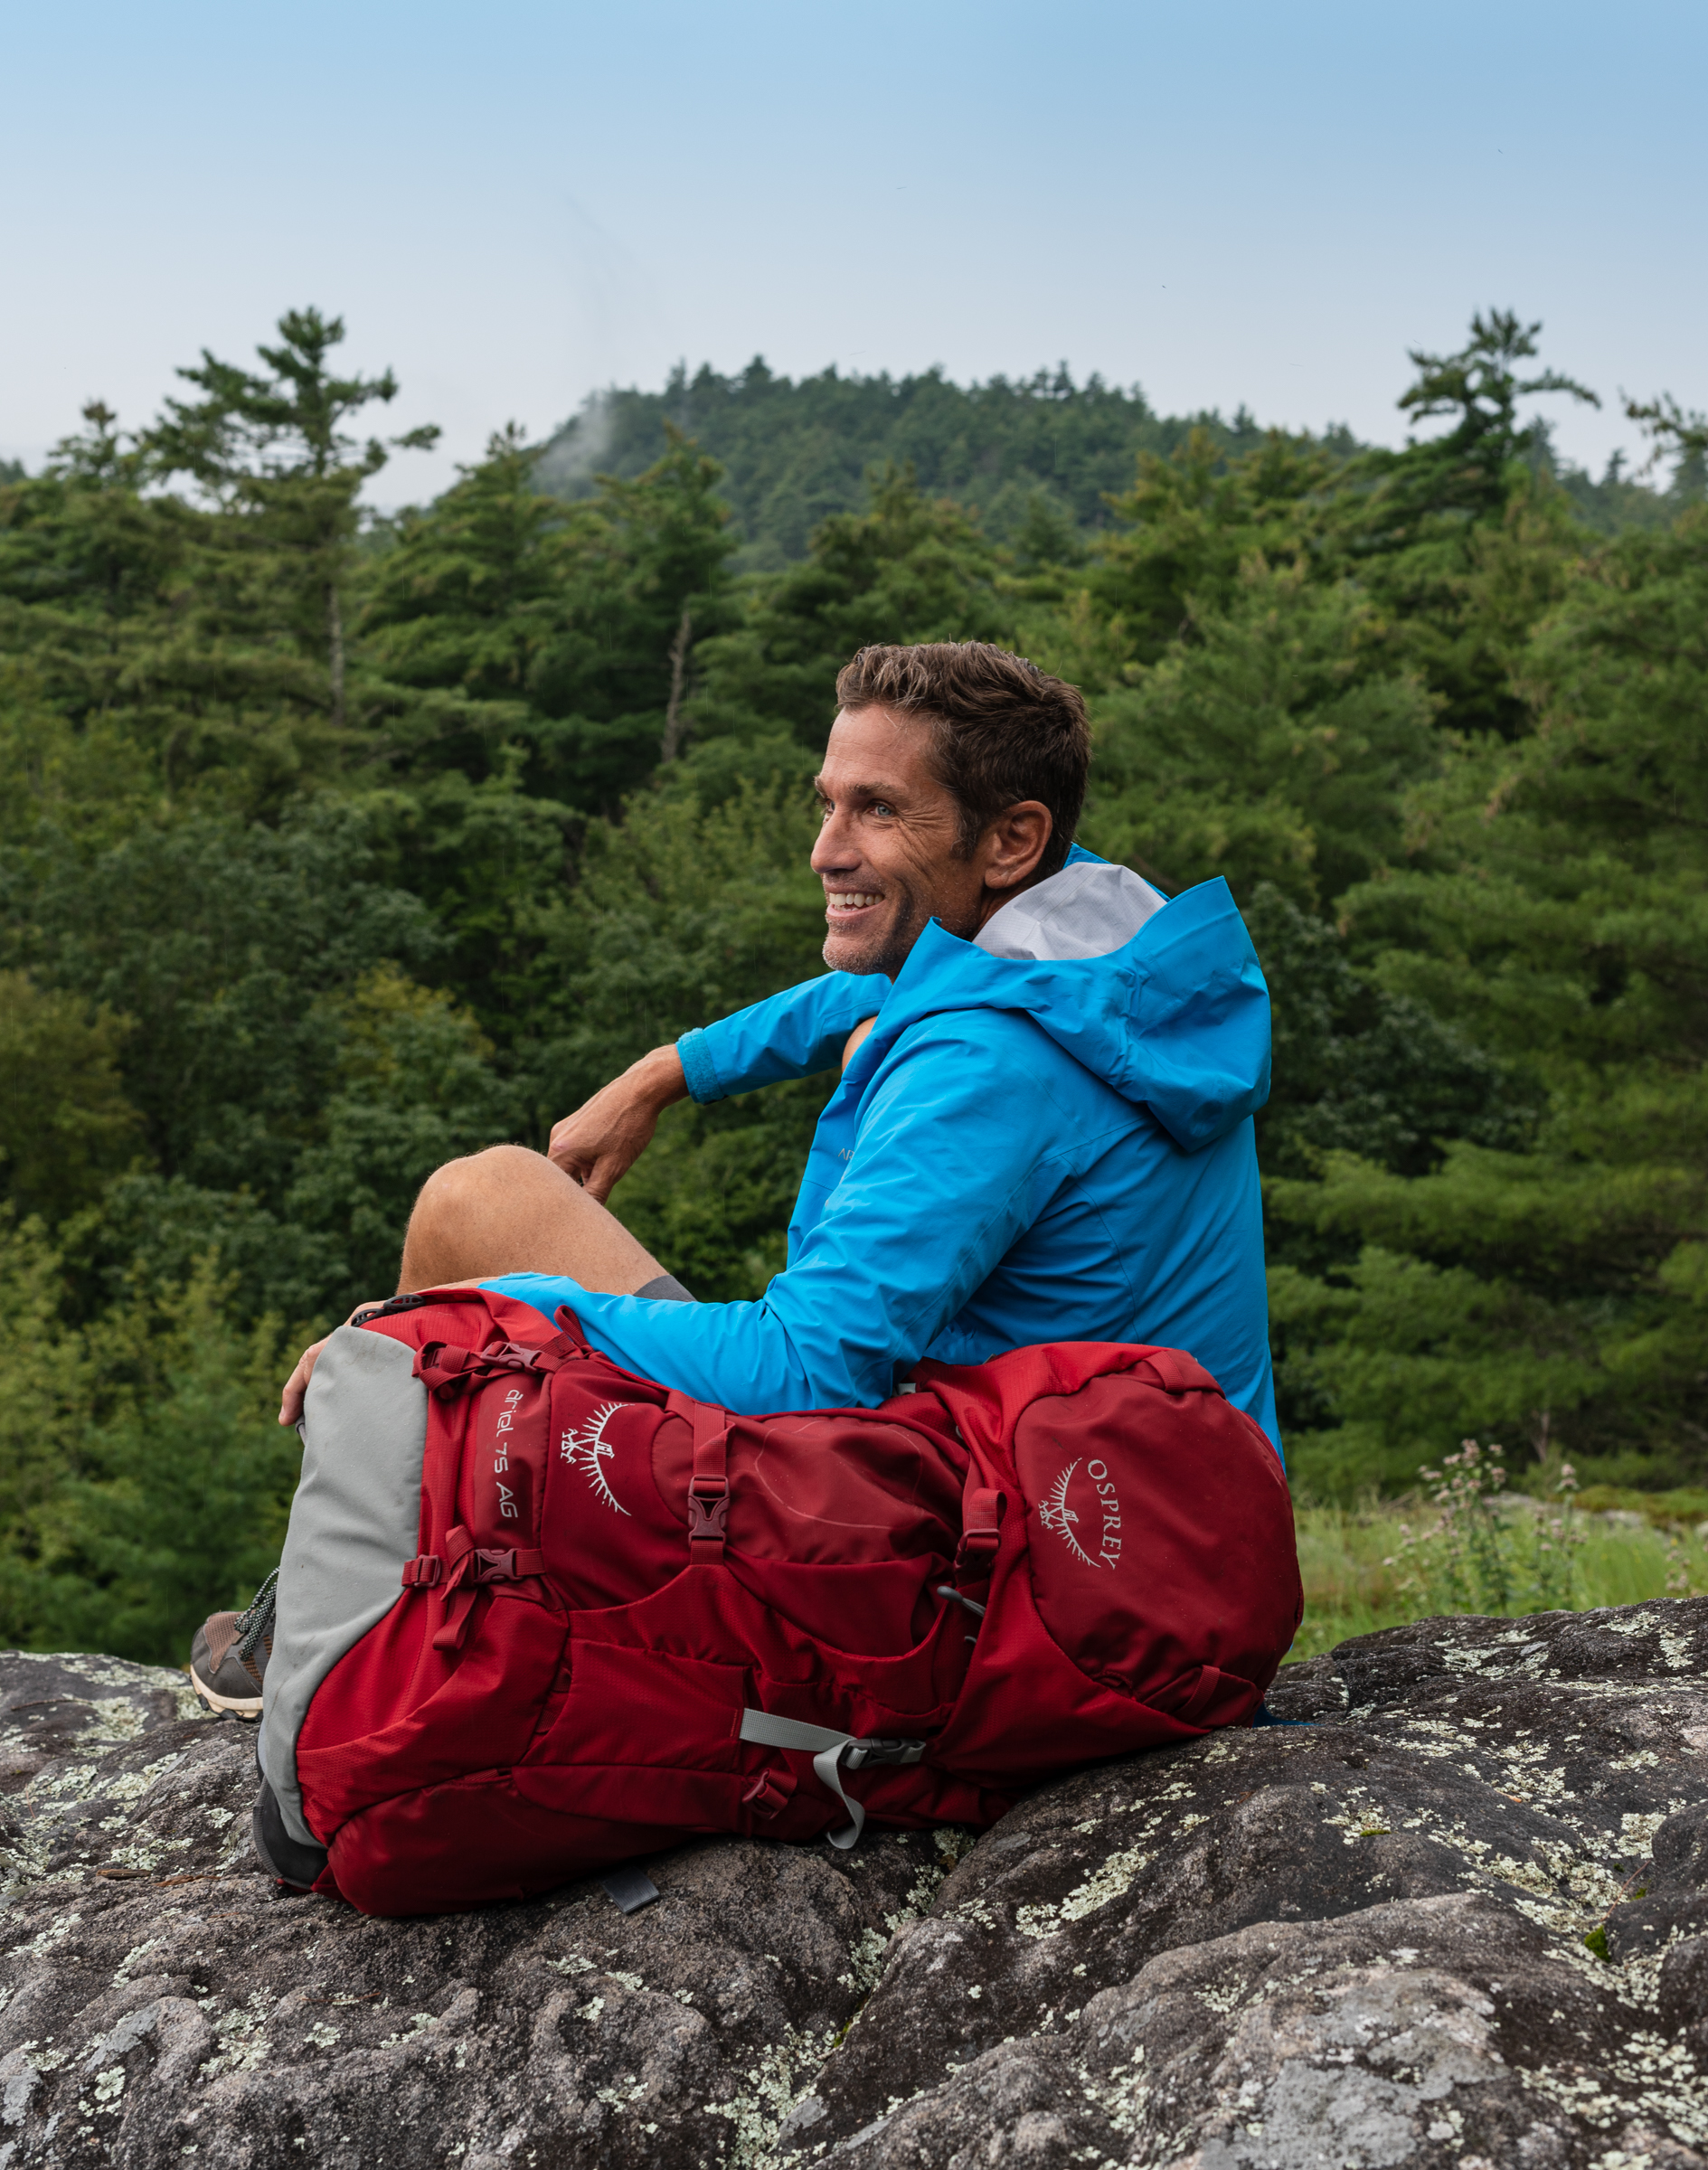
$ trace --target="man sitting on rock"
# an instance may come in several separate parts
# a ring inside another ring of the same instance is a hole
[[[839,707],[816,783],[824,825],[811,861],[826,889],[829,972],[653,1051],[553,1128],[548,1155],[502,1145],[443,1165],[423,1185],[406,1235],[399,1289],[477,1284],[525,1301],[550,1321],[567,1304],[592,1344],[634,1373],[740,1413],[878,1405],[924,1357],[970,1365],[1019,1346],[1069,1340],[1161,1344],[1189,1352],[1279,1449],[1268,1342],[1260,1196],[1251,1117],[1269,1091],[1269,1003],[1256,956],[1225,884],[1218,879],[1168,901],[1133,873],[1072,846],[1090,754],[1083,702],[1074,688],[993,645],[866,647],[839,674]],[[844,1074],[819,1122],[788,1232],[788,1266],[754,1302],[698,1303],[604,1203],[651,1138],[661,1109],[689,1094],[701,1103],[836,1066]],[[215,1707],[257,1712],[273,1621],[270,1586],[245,1614],[216,1614],[196,1636],[195,1684]],[[320,1343],[304,1354],[284,1391],[280,1423],[299,1419]]]
[[[1167,1344],[1191,1352],[1279,1447],[1267,1333],[1259,1187],[1251,1118],[1269,1090],[1269,1001],[1258,960],[1225,885],[1217,880],[1169,901],[1134,873],[1073,847],[1090,749],[1078,691],[993,645],[937,643],[863,649],[839,675],[837,714],[816,783],[824,823],[811,862],[826,890],[828,973],[654,1050],[553,1128],[548,1155],[502,1145],[443,1165],[424,1184],[406,1235],[400,1288],[475,1283],[526,1301],[549,1320],[567,1304],[591,1344],[630,1370],[738,1412],[877,1405],[925,1358],[971,1364],[1018,1345],[1076,1339]],[[605,1204],[669,1104],[689,1094],[701,1103],[836,1066],[844,1075],[820,1119],[788,1232],[788,1265],[756,1301],[699,1303]],[[280,1422],[295,1422],[318,1345],[306,1354],[285,1391]]]

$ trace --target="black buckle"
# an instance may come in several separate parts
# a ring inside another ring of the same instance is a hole
[[[357,1327],[365,1326],[374,1319],[416,1309],[440,1299],[429,1294],[410,1293],[393,1297],[378,1305],[364,1307],[354,1315],[348,1323]]]
[[[922,1752],[924,1743],[901,1740],[873,1739],[852,1742],[843,1753],[847,1769],[857,1769],[867,1764],[901,1764],[919,1760]]]

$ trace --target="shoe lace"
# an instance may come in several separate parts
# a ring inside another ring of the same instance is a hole
[[[247,1662],[260,1643],[271,1633],[276,1615],[278,1571],[274,1570],[235,1624],[237,1633],[236,1650],[240,1658]]]

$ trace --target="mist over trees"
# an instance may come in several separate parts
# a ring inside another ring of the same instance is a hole
[[[1536,409],[1594,395],[1542,361],[1537,328],[1496,312],[1395,388],[1416,434],[1401,451],[1150,411],[1140,394],[1046,374],[1024,383],[679,373],[661,393],[617,392],[544,445],[506,429],[439,499],[392,518],[363,512],[364,485],[405,495],[410,437],[383,434],[393,381],[338,376],[339,323],[296,310],[249,368],[203,354],[159,419],[133,429],[97,401],[39,474],[0,476],[0,1637],[175,1659],[209,1606],[243,1599],[276,1557],[297,1446],[270,1421],[281,1364],[315,1329],[389,1288],[414,1189],[441,1159],[505,1137],[542,1145],[551,1122],[647,1046],[823,968],[808,792],[840,664],[865,640],[1000,639],[1086,688],[1099,738],[1082,840],[1171,892],[1223,875],[1247,914],[1276,1002],[1276,1094],[1260,1121],[1282,1415],[1295,1480],[1316,1497],[1399,1486],[1469,1432],[1613,1481],[1666,1486],[1708,1474],[1708,539],[1703,423],[1662,395],[1633,410],[1659,456],[1649,476],[1562,470]],[[788,1210],[826,1080],[670,1115],[614,1203],[670,1269],[706,1298],[753,1297],[779,1266]]]

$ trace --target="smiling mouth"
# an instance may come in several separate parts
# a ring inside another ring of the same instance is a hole
[[[863,910],[878,903],[882,900],[877,892],[826,892],[826,914],[845,913]]]

